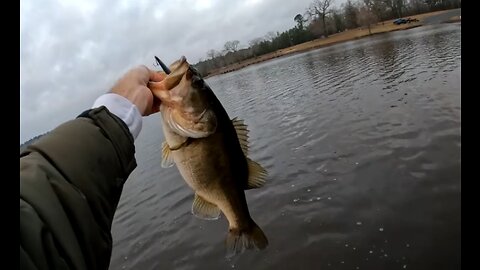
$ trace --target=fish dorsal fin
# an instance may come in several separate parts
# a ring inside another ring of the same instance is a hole
[[[192,206],[192,213],[197,217],[201,219],[211,220],[215,220],[219,218],[221,213],[220,209],[214,204],[208,202],[199,195],[195,193],[195,197]]]
[[[237,136],[241,147],[244,154],[246,157],[248,154],[248,147],[249,149],[248,142],[248,135],[249,129],[248,131],[247,125],[244,124],[244,121],[236,117],[232,119],[232,123],[236,131]]]
[[[163,142],[162,145],[162,159],[161,166],[164,168],[168,168],[173,166],[174,162],[173,163],[173,158],[171,154],[171,151],[169,145],[165,142]]]
[[[267,172],[261,165],[254,161],[248,158],[247,157],[248,169],[249,173],[248,180],[247,189],[257,188],[261,187],[265,184],[267,176]]]

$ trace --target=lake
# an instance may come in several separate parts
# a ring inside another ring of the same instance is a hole
[[[264,251],[248,251],[231,259],[225,259],[225,238],[229,226],[224,216],[213,222],[197,219],[190,212],[194,193],[183,180],[175,167],[161,169],[161,144],[164,139],[158,114],[145,118],[142,131],[136,142],[137,167],[125,185],[112,228],[114,246],[110,269],[460,269],[461,236],[461,23],[432,25],[379,35],[268,61],[234,72],[208,78],[207,81],[232,118],[237,117],[244,119],[250,130],[250,157],[264,166],[270,173],[265,187],[245,192],[252,217],[268,237],[270,244]]]

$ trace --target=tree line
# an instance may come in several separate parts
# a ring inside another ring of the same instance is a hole
[[[26,141],[20,145],[20,151],[22,151],[26,149],[26,147],[35,142],[42,137],[47,134],[51,132],[49,130],[48,132],[38,135]]]
[[[214,70],[247,59],[252,58],[305,42],[359,27],[367,27],[370,31],[370,26],[378,22],[408,16],[429,12],[461,7],[461,0],[350,0],[338,7],[333,6],[334,0],[314,0],[304,11],[292,17],[296,25],[292,28],[280,33],[271,31],[261,37],[254,38],[248,42],[248,46],[241,46],[238,40],[227,41],[221,50],[210,49],[206,53],[206,58],[201,60],[194,66],[205,76],[209,74]]]

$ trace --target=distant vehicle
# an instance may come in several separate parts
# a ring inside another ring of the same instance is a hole
[[[402,24],[407,23],[407,19],[403,18],[400,18],[395,20],[392,22],[396,25],[398,25]]]
[[[392,22],[396,25],[404,24],[406,23],[417,22],[420,20],[413,18],[414,19],[410,18],[399,18],[395,20]]]

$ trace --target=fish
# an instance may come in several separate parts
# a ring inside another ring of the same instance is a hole
[[[264,250],[268,245],[268,240],[262,229],[258,226],[250,215],[245,195],[245,190],[263,187],[269,174],[260,164],[248,158],[248,128],[244,121],[236,117],[231,119],[219,100],[197,70],[183,56],[164,69],[165,79],[160,82],[150,82],[149,87],[154,95],[161,100],[159,111],[161,115],[163,132],[166,140],[162,144],[162,167],[170,167],[175,165],[183,179],[194,192],[193,201],[191,211],[193,215],[201,219],[216,220],[223,214],[228,221],[229,227],[225,242],[226,246],[226,256],[230,257],[251,249]]]

